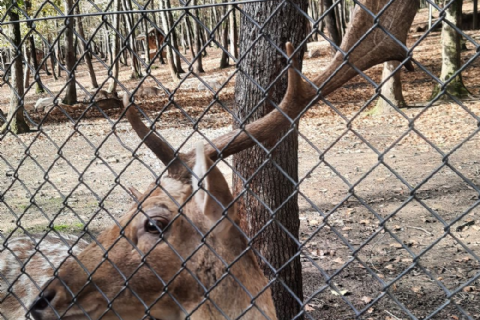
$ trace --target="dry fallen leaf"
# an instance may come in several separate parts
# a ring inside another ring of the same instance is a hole
[[[305,307],[305,311],[309,312],[310,311],[314,311],[315,309],[309,304],[308,303]]]
[[[370,303],[373,299],[372,298],[367,296],[364,296],[360,299],[366,304]]]
[[[317,226],[321,223],[317,220],[310,220],[309,222],[309,226]]]
[[[418,293],[422,291],[422,288],[420,287],[412,287],[412,291],[416,293]]]
[[[465,292],[472,292],[476,291],[476,290],[475,286],[467,286],[463,288],[462,291]]]
[[[340,264],[344,264],[344,261],[340,258],[342,257],[339,257],[330,261]]]
[[[344,289],[346,290],[338,290],[338,292],[334,290],[331,290],[332,294],[336,295],[340,295],[345,296],[351,294],[348,290]]]

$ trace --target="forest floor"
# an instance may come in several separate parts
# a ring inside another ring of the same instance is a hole
[[[375,320],[422,319],[433,314],[429,319],[480,319],[480,152],[479,121],[480,59],[471,60],[477,50],[469,41],[461,59],[469,65],[462,74],[465,85],[474,96],[460,104],[450,101],[442,101],[426,109],[435,81],[417,65],[414,72],[402,72],[404,97],[409,106],[400,113],[373,116],[369,112],[377,100],[370,101],[376,89],[360,75],[328,97],[329,105],[322,101],[310,109],[300,121],[299,172],[301,183],[299,195],[304,293],[308,303],[306,309],[311,319],[351,320],[355,318],[355,309],[365,311],[361,319]],[[46,230],[53,219],[56,230],[77,234],[89,220],[88,229],[96,233],[120,217],[133,203],[126,189],[131,185],[142,191],[164,167],[146,147],[142,146],[132,155],[140,142],[124,118],[118,121],[120,110],[107,110],[104,115],[98,111],[91,111],[85,115],[73,114],[71,120],[62,115],[45,117],[45,112],[31,112],[31,119],[41,124],[41,130],[18,136],[8,134],[0,140],[0,229],[2,238],[17,230],[17,224],[34,233]],[[198,90],[199,81],[191,75],[180,86],[172,81],[167,66],[156,64],[151,74],[170,90],[175,89],[175,106],[169,105],[169,97],[165,94],[140,100],[141,107],[153,118],[165,108],[156,127],[172,146],[188,150],[203,137],[194,131],[192,121],[200,120],[197,129],[210,139],[231,130],[232,117],[222,106],[231,107],[234,103],[234,66],[223,70],[218,69],[220,50],[210,47],[204,62],[206,73],[199,75],[211,83],[226,83],[217,95],[221,104],[214,101],[214,94],[207,90]],[[412,55],[415,61],[438,78],[441,66],[441,31],[433,31],[416,45]],[[303,72],[309,79],[323,71],[331,58],[326,40],[308,44],[321,50],[321,57],[304,60]],[[64,87],[65,75],[57,81],[41,73],[43,83],[55,94]],[[138,81],[129,79],[129,67],[122,67],[119,81],[131,91]],[[9,88],[3,85],[0,89],[0,107],[5,112],[8,104]],[[382,65],[365,72],[376,84],[381,81]],[[88,88],[89,80],[85,66],[81,65],[77,77],[78,82]],[[98,79],[104,83],[108,72],[98,60],[95,65]],[[411,47],[423,36],[424,32],[411,32],[407,43]],[[25,104],[32,107],[40,96],[29,90]],[[426,10],[417,15],[412,29],[426,21]],[[479,31],[465,31],[479,44]],[[232,173],[225,163],[220,167],[227,177]]]

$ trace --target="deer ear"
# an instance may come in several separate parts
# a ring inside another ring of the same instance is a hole
[[[205,154],[203,143],[197,145],[196,152],[196,159],[194,169],[194,177],[192,178],[193,188],[196,192],[194,197],[196,203],[199,208],[203,209],[203,213],[215,224],[222,216],[227,209],[226,208],[232,205],[233,197],[226,181],[223,175],[217,167],[212,167],[213,163]],[[199,181],[201,181],[202,186],[199,185]]]

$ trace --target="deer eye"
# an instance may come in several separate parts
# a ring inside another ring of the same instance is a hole
[[[146,220],[145,223],[144,227],[145,231],[151,234],[159,234],[164,231],[163,230],[167,224],[167,222],[161,219],[155,218],[150,218]]]

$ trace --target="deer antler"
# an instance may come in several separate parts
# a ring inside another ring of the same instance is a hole
[[[352,22],[343,40],[339,50],[325,71],[309,83],[302,80],[298,70],[298,61],[294,58],[288,72],[288,84],[287,91],[278,108],[274,110],[264,117],[248,125],[243,129],[234,130],[213,140],[211,144],[205,145],[205,152],[212,160],[216,160],[220,155],[224,158],[253,146],[256,140],[263,143],[277,139],[278,128],[286,128],[307,107],[312,105],[322,97],[326,96],[344,84],[358,74],[357,70],[364,71],[378,64],[393,60],[404,61],[407,57],[407,52],[401,44],[405,44],[409,28],[419,6],[419,0],[395,0],[386,8],[389,0],[364,0],[362,5],[357,5],[355,9]],[[169,174],[184,178],[189,176],[189,172],[179,159],[174,157],[174,153],[164,140],[143,124],[131,106],[127,111],[127,116],[134,129],[147,145],[160,159],[165,165],[169,165]],[[196,152],[194,150],[179,156],[190,168]],[[291,43],[286,43],[287,56],[293,58],[294,48]],[[379,17],[375,19],[363,7],[367,8],[372,13],[376,15],[382,11]],[[410,63],[404,64],[410,71],[413,67]],[[126,108],[129,104],[128,98],[123,100]]]

